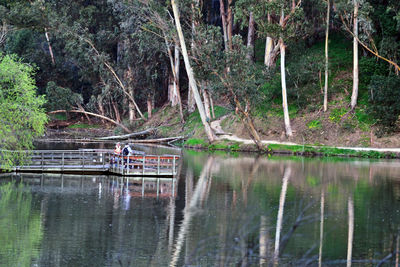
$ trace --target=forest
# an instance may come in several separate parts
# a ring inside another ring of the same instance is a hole
[[[66,111],[66,119],[74,118],[79,112],[89,124],[109,124],[116,127],[115,133],[123,134],[157,126],[159,136],[182,134],[192,138],[203,138],[212,143],[218,138],[216,129],[210,124],[219,118],[223,129],[252,140],[261,149],[261,139],[290,140],[300,143],[363,146],[399,146],[400,85],[399,68],[400,38],[400,2],[396,0],[218,0],[207,1],[193,0],[170,1],[146,0],[78,0],[72,1],[56,0],[0,0],[0,58],[4,71],[8,66],[2,61],[11,59],[29,67],[34,79],[34,87],[46,112],[59,119]],[[0,84],[3,90],[11,83],[0,74]]]

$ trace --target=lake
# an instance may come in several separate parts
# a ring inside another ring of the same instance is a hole
[[[7,266],[347,266],[395,266],[399,264],[400,230],[400,161],[394,161],[333,158],[271,157],[246,154],[210,153],[184,150],[179,175],[174,179],[150,179],[102,176],[47,174],[3,174],[0,181],[0,266]],[[141,146],[135,148],[144,150],[148,153],[181,154],[179,150]],[[49,144],[39,148],[71,149],[82,146],[67,144]],[[85,147],[99,147],[97,143]]]

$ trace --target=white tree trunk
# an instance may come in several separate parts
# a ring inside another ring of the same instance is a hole
[[[348,202],[348,231],[347,258],[347,262],[346,266],[349,267],[351,266],[352,260],[352,252],[353,244],[354,224],[354,205],[353,201],[351,197],[349,197]]]
[[[353,42],[353,89],[351,99],[351,109],[353,110],[355,107],[357,103],[359,84],[359,76],[358,55],[358,40],[357,42],[358,34],[358,9],[359,5],[358,0],[353,0],[354,2],[354,8],[353,35],[354,33]]]
[[[226,16],[225,11],[224,0],[219,0],[220,6],[220,13],[222,24],[223,31],[224,45],[226,51],[228,48],[228,38],[227,29]]]
[[[265,54],[264,63],[268,68],[272,66],[273,62],[272,53],[273,51],[274,41],[271,37],[267,36],[266,41]],[[268,23],[271,23],[272,19],[270,14],[268,11],[267,16]]]
[[[203,104],[197,86],[193,71],[191,67],[187,50],[182,30],[180,22],[179,13],[177,5],[175,1],[176,0],[172,0],[171,3],[173,11],[176,26],[179,38],[182,51],[182,55],[184,59],[185,66],[189,80],[190,85],[193,93],[198,110],[208,138],[209,142],[213,142],[215,140],[215,136],[207,120]]]
[[[45,35],[49,50],[49,51],[51,58],[52,64],[54,67],[55,63],[55,60],[52,48],[49,37],[48,33],[47,28],[44,28],[45,32]]]
[[[201,82],[201,84],[200,84],[202,88],[201,87],[203,98],[205,111],[207,118],[208,122],[209,121],[211,120],[211,116],[210,105],[209,96],[207,88],[207,86],[206,82]]]
[[[274,265],[278,264],[280,249],[280,238],[283,220],[283,216],[285,201],[288,183],[291,173],[291,169],[292,168],[289,167],[285,168],[283,180],[282,185],[282,189],[280,195],[279,206],[277,220],[275,239],[274,260]]]
[[[274,43],[272,38],[271,37],[267,37],[266,40],[265,57],[264,62],[265,66],[270,67],[273,65],[272,55]]]
[[[255,23],[254,19],[253,12],[250,12],[249,19],[248,33],[247,40],[247,46],[248,52],[247,57],[249,60],[253,60],[254,58],[254,45],[255,27]]]
[[[289,114],[288,110],[287,97],[286,78],[285,71],[285,50],[286,48],[284,42],[282,38],[281,37],[279,41],[280,43],[281,65],[281,73],[282,93],[282,101],[284,116],[285,131],[287,136],[290,137],[292,136],[292,132],[290,122]]]
[[[326,29],[325,48],[325,75],[324,94],[324,105],[323,103],[324,108],[324,112],[328,111],[327,110],[328,100],[328,76],[329,60],[328,47],[329,35],[330,7],[330,0],[327,0],[327,10],[326,25]]]

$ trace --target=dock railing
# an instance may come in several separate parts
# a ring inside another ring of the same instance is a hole
[[[26,153],[29,160],[26,160],[19,165],[13,168],[14,171],[57,172],[79,172],[91,171],[106,172],[123,175],[146,176],[168,176],[177,174],[179,159],[181,158],[177,155],[139,155],[125,156],[114,154],[112,150],[108,149],[82,149],[78,150],[48,150],[18,151],[18,153]]]

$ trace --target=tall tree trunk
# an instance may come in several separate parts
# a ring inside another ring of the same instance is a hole
[[[114,100],[111,100],[112,105],[115,115],[116,121],[119,123],[121,123],[121,118],[120,113],[116,104]]]
[[[180,55],[179,48],[178,44],[175,44],[174,55],[175,56],[172,56],[172,52],[169,43],[165,36],[165,41],[168,54],[170,61],[171,69],[172,73],[172,77],[169,82],[168,87],[168,95],[169,99],[171,102],[171,106],[175,106],[177,102],[179,105],[179,109],[182,123],[183,121],[184,123],[183,109],[181,96],[180,91],[179,77],[180,63]]]
[[[103,102],[103,97],[100,96],[102,95],[98,95],[97,99],[99,111],[100,113],[100,115],[105,116],[105,114]],[[103,119],[101,119],[102,123],[105,123],[105,120]]]
[[[54,67],[55,63],[55,60],[52,48],[50,41],[48,32],[46,27],[44,29],[45,31],[45,35],[49,50],[49,51],[51,58],[52,64]]]
[[[207,120],[203,104],[200,96],[192,69],[190,63],[185,42],[180,22],[179,13],[177,5],[175,0],[171,0],[171,3],[173,11],[176,26],[179,38],[182,51],[182,55],[184,59],[185,66],[191,87],[200,116],[206,133],[208,138],[209,142],[213,142],[216,138]]]
[[[325,75],[324,94],[324,105],[323,103],[324,108],[324,112],[328,111],[327,110],[328,100],[328,76],[329,60],[328,47],[329,35],[330,15],[330,0],[327,0],[327,8],[326,27],[325,46]]]
[[[192,89],[189,85],[187,105],[187,108],[189,113],[193,113],[195,110],[195,105],[196,103]]]
[[[204,82],[201,83],[203,96],[205,110],[208,122],[209,121],[211,120],[210,104],[208,91],[206,87],[206,83]]]
[[[150,94],[148,94],[147,99],[147,107],[148,115],[148,119],[151,119],[152,115],[152,99]]]
[[[287,136],[290,137],[292,136],[292,132],[290,122],[289,114],[288,110],[287,97],[286,78],[285,71],[285,50],[286,48],[284,42],[282,38],[280,38],[279,43],[280,41],[281,67],[281,73],[282,93],[282,101],[284,116],[285,131]]]
[[[232,46],[233,28],[233,19],[232,4],[232,0],[228,0],[227,11],[227,28],[228,46],[230,50],[232,50]]]
[[[247,47],[248,51],[247,58],[250,60],[254,60],[254,44],[255,28],[255,24],[253,12],[250,12],[249,19],[248,33],[247,40]]]
[[[214,104],[213,101],[212,94],[209,93],[210,104],[211,108],[212,119],[216,119],[215,118]]]
[[[283,220],[283,216],[285,201],[288,183],[291,173],[291,167],[286,167],[284,173],[284,175],[282,185],[282,189],[280,194],[279,205],[277,220],[275,239],[274,260],[274,266],[278,265],[279,260],[280,248],[280,238]]]
[[[354,205],[353,201],[351,197],[349,197],[348,202],[348,235],[347,254],[347,262],[346,266],[349,267],[351,266],[352,260],[352,251],[353,245],[354,225]]]
[[[225,10],[224,0],[219,0],[220,6],[220,14],[222,23],[223,33],[224,43],[225,51],[227,51],[228,47],[228,39],[227,28],[227,24]]]
[[[353,32],[354,35],[353,40],[353,89],[351,99],[351,109],[353,110],[355,107],[357,103],[358,94],[359,80],[359,76],[358,55],[358,40],[357,42],[358,36],[358,11],[359,5],[358,0],[353,0],[354,6]]]
[[[266,41],[265,54],[264,63],[267,67],[268,68],[272,66],[274,62],[272,54],[273,53],[274,45],[274,40],[269,36],[266,37]],[[271,15],[269,11],[267,14],[267,19],[268,23],[271,23],[272,21]],[[270,3],[271,0],[269,0]]]
[[[273,43],[274,43],[272,38],[268,36],[267,36],[266,40],[265,55],[264,62],[265,66],[270,67],[272,66],[272,59]]]

